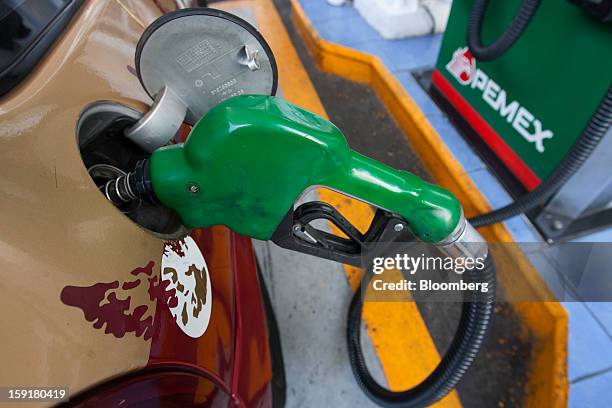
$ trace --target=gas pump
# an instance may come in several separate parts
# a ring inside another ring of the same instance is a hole
[[[449,257],[487,258],[485,269],[466,271],[465,280],[487,282],[490,288],[484,299],[464,302],[461,320],[451,347],[438,366],[427,379],[411,390],[396,392],[384,389],[371,377],[365,364],[359,339],[362,298],[358,290],[350,306],[348,336],[350,362],[359,385],[374,402],[384,406],[418,407],[429,405],[446,395],[460,380],[473,361],[482,344],[493,311],[495,276],[486,243],[465,218],[460,204],[450,192],[422,180],[413,174],[392,168],[351,150],[340,130],[327,120],[273,96],[277,86],[276,63],[269,47],[256,29],[236,16],[213,9],[184,9],[163,16],[149,26],[139,41],[136,54],[137,74],[144,88],[155,100],[151,110],[125,132],[125,136],[152,154],[128,172],[107,182],[103,189],[107,198],[120,208],[133,201],[157,202],[175,211],[187,228],[224,225],[238,233],[254,238],[272,241],[284,248],[352,265],[367,267],[367,252],[378,245],[395,241],[408,230],[417,240],[435,245]],[[308,190],[320,185],[373,205],[377,212],[368,230],[363,234],[330,205],[322,202],[309,202],[296,206],[298,199]],[[194,125],[184,143],[168,144],[183,121]],[[313,221],[327,219],[343,232],[342,236],[315,228]]]
[[[507,206],[471,220],[477,226],[495,223],[521,213],[527,213],[549,241],[568,238],[590,229],[603,227],[612,220],[609,205],[612,195],[612,178],[604,170],[612,152],[612,141],[603,137],[608,133],[612,119],[611,57],[609,46],[612,40],[612,28],[609,23],[612,1],[547,1],[533,0],[498,2],[464,0],[454,2],[436,67],[432,79],[435,91],[441,95],[453,114],[466,126],[482,148],[481,152],[502,176],[508,173],[527,192]]]

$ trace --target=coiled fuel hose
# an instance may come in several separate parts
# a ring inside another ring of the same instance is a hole
[[[517,13],[510,24],[501,36],[489,45],[483,45],[481,39],[481,33],[484,17],[490,0],[474,0],[468,23],[467,45],[472,55],[478,60],[485,61],[496,59],[509,50],[512,46],[524,32],[532,19],[541,1],[542,0],[524,0],[521,5]]]
[[[480,271],[474,270],[464,272],[464,279],[468,282],[478,282],[487,283],[489,290],[476,300],[464,301],[460,319],[454,338],[448,350],[438,365],[428,377],[415,387],[406,391],[394,392],[379,385],[371,375],[367,367],[360,341],[360,327],[363,302],[360,288],[355,293],[349,306],[347,335],[349,359],[352,370],[359,386],[371,400],[382,407],[403,408],[426,407],[436,402],[450,392],[458,383],[472,364],[483,342],[488,329],[493,312],[495,297],[495,270],[490,254],[486,259],[484,268]],[[372,276],[371,270],[361,282],[368,282]]]

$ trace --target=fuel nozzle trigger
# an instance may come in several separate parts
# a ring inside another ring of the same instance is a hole
[[[302,204],[295,209],[291,209],[286,215],[270,239],[279,246],[284,248],[359,267],[363,267],[369,254],[379,250],[385,245],[396,240],[407,231],[405,221],[399,217],[381,209],[377,210],[367,231],[362,233],[331,205],[320,201],[315,201]],[[318,220],[327,220],[346,236],[344,237],[319,229],[311,224]]]

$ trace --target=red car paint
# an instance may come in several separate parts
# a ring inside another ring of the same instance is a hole
[[[119,281],[100,283],[87,287],[65,286],[61,298],[65,304],[81,308],[87,320],[94,322],[94,328],[101,329],[106,322],[106,332],[120,338],[130,333],[152,339],[149,363],[146,367],[92,388],[73,400],[71,406],[107,406],[117,404],[122,401],[121,406],[147,406],[151,404],[177,406],[221,406],[266,407],[272,405],[271,381],[272,377],[267,326],[251,239],[236,234],[223,227],[194,230],[191,234],[207,262],[213,291],[213,304],[210,324],[201,338],[191,338],[180,330],[169,310],[176,300],[174,291],[167,291],[167,281],[159,285],[157,276],[152,276],[153,262],[142,268],[135,268],[128,276],[144,275],[149,285],[149,294],[157,303],[155,316],[144,318],[147,306],[137,306],[131,314],[125,312],[130,309],[130,297],[119,299],[113,290],[119,288]],[[141,280],[126,280],[122,285],[127,289],[140,285]],[[172,244],[165,247],[175,251],[180,250],[181,246]]]
[[[261,289],[258,279],[251,239],[232,233],[231,238],[232,259],[235,260],[236,266],[233,270],[235,282],[241,282],[236,287],[236,336],[235,359],[232,386],[232,395],[240,397],[246,406],[272,406],[272,397],[270,383],[272,379],[272,372],[270,362],[270,353],[267,332],[262,334],[262,328],[266,328],[266,321],[261,294]],[[253,367],[258,367],[262,369],[253,377]]]
[[[271,383],[272,376],[266,319],[261,296],[261,292],[251,240],[220,227],[195,231],[191,236],[198,245],[208,263],[213,285],[213,310],[209,327],[201,339],[191,339],[179,330],[167,308],[157,308],[163,312],[157,314],[155,327],[159,329],[153,339],[149,364],[164,363],[185,363],[206,368],[209,373],[215,375],[231,392],[231,397],[237,405],[247,407],[272,405]],[[229,331],[217,338],[216,344],[206,341],[214,323],[219,331],[223,327]],[[220,307],[228,311],[233,309],[234,322],[215,320],[220,316],[226,316],[226,313],[218,313]],[[224,288],[216,278],[221,274],[228,278],[228,286]],[[208,362],[214,354],[214,363]]]

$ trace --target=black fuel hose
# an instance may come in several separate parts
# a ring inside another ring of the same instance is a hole
[[[492,317],[495,299],[495,272],[492,257],[488,255],[484,268],[480,271],[473,270],[465,272],[464,277],[466,281],[488,282],[489,291],[477,300],[464,302],[458,327],[451,345],[439,364],[425,380],[413,388],[405,391],[395,392],[380,386],[371,375],[365,361],[360,341],[360,327],[363,302],[360,288],[355,292],[349,308],[347,334],[349,359],[352,370],[359,386],[368,397],[375,403],[383,407],[400,408],[426,407],[436,402],[450,392],[462,378],[473,362],[482,344],[489,327]],[[368,283],[372,275],[370,270],[362,281]]]
[[[509,49],[524,32],[529,23],[532,19],[541,1],[542,0],[523,0],[523,1],[517,13],[510,24],[501,36],[492,43],[486,46],[482,44],[481,37],[482,26],[489,0],[474,0],[468,21],[467,44],[472,55],[478,60],[484,61],[493,60],[499,57]]]
[[[558,191],[561,186],[579,169],[592,153],[610,128],[612,121],[612,86],[610,86],[606,94],[577,141],[562,161],[544,182],[531,191],[505,206],[487,213],[471,218],[470,223],[476,228],[500,222],[514,216],[531,210],[542,204]]]

